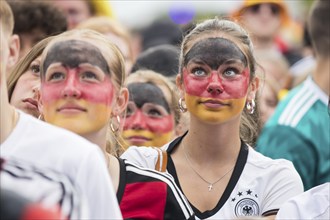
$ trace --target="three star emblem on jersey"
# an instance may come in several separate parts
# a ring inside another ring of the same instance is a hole
[[[232,202],[236,202],[235,209],[235,214],[237,217],[252,216],[256,216],[260,215],[260,210],[259,205],[256,200],[258,200],[258,195],[254,193],[249,189],[245,191],[238,191],[235,197],[231,199]]]

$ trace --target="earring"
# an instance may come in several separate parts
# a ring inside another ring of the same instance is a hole
[[[247,101],[246,107],[247,111],[249,114],[253,114],[255,110],[255,106],[256,106],[254,99],[253,99],[249,101]]]
[[[117,127],[114,126],[113,119],[114,117],[111,118],[110,127],[113,133],[115,133],[119,130],[120,126],[120,118],[118,115],[115,117],[117,121],[116,124],[117,122]]]
[[[178,102],[178,105],[181,113],[185,113],[187,110],[187,108],[185,104],[182,103],[186,101],[185,100],[184,98],[180,98]]]

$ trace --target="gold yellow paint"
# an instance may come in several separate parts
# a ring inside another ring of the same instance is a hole
[[[60,101],[56,101],[48,105],[44,105],[43,109],[43,113],[45,121],[49,123],[69,130],[80,135],[89,134],[95,132],[97,132],[106,126],[107,126],[110,119],[111,111],[112,111],[110,107],[103,104],[92,104],[83,100],[77,101],[74,103],[88,110],[85,112],[78,112],[74,114],[64,114],[55,110],[61,106],[65,103],[61,100]]]
[[[123,138],[125,139],[126,143],[124,144],[126,149],[130,146],[134,145],[137,146],[147,146],[160,147],[172,140],[172,139],[174,136],[174,132],[172,131],[165,133],[154,133],[149,131],[143,130],[137,130],[127,129],[129,130],[124,130],[122,133]],[[127,138],[131,137],[133,136],[141,136],[149,139],[149,141],[146,141],[140,144],[138,144],[130,142]]]
[[[246,97],[235,99],[233,99],[221,100],[231,105],[227,106],[223,106],[219,108],[209,108],[199,102],[207,100],[206,98],[202,98],[197,96],[193,96],[186,93],[185,98],[185,99],[188,111],[193,115],[203,121],[215,124],[225,122],[239,115],[243,110],[245,106],[245,103]]]

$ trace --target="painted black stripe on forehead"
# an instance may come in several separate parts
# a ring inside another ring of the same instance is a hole
[[[110,74],[110,70],[108,65],[100,50],[95,46],[85,41],[73,40],[69,40],[67,41],[63,41],[54,43],[54,44],[49,50],[46,56],[46,58],[43,64],[44,74],[48,68],[52,63],[62,63],[62,65],[67,67],[74,68],[78,67],[81,63],[88,63],[94,66],[98,66],[104,73]]]
[[[247,66],[247,61],[245,56],[239,48],[231,41],[227,39],[223,38],[208,38],[200,41],[195,44],[186,55],[184,61],[184,66],[186,66],[190,60],[199,60],[205,63],[215,70],[219,68],[220,65],[229,60],[241,60],[244,65]]]
[[[129,100],[134,102],[138,108],[140,108],[146,103],[150,103],[157,104],[162,106],[166,109],[168,113],[171,113],[169,106],[161,89],[155,85],[151,83],[132,83],[128,85],[129,95]]]

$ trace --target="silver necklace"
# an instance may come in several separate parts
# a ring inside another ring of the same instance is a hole
[[[185,145],[181,142],[183,146],[183,150],[185,157],[185,158],[188,163],[188,164],[190,167],[195,173],[198,177],[208,184],[208,191],[210,192],[213,188],[213,186],[225,177],[228,173],[234,169],[235,165],[230,169],[222,176],[215,181],[214,182],[210,182],[205,179],[196,171],[191,162],[188,156],[189,152],[188,154],[185,149]]]

